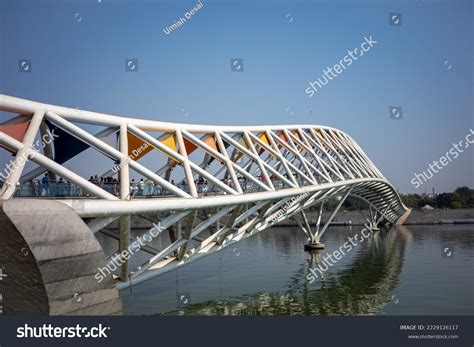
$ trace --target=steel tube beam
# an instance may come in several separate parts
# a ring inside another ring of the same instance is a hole
[[[341,199],[339,203],[335,209],[332,213],[328,220],[323,227],[319,235],[318,236],[318,240],[315,241],[318,242],[319,242],[319,240],[322,236],[332,221],[336,214],[339,210],[346,199],[349,195],[352,189],[352,186],[348,188],[346,193],[345,194]]]
[[[7,199],[11,198],[15,191],[26,162],[29,155],[28,151],[35,151],[32,148],[33,142],[38,132],[45,113],[44,110],[39,110],[34,113],[23,139],[23,146],[18,150],[15,158],[11,166],[11,170],[7,176],[5,183],[0,192],[3,199]]]

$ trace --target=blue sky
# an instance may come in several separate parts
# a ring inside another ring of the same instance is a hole
[[[434,186],[437,191],[451,191],[459,185],[474,186],[474,146],[466,150],[426,184],[416,190],[410,182],[415,172],[420,173],[474,128],[473,97],[474,60],[473,47],[473,2],[468,0],[432,1],[202,1],[203,5],[183,26],[167,35],[162,31],[196,5],[198,1],[142,1],[84,0],[78,1],[0,0],[0,93],[56,104],[103,112],[167,121],[212,124],[318,124],[336,127],[351,135],[388,179],[402,192],[424,192]],[[349,50],[359,46],[370,35],[378,43],[311,98],[304,92],[310,82],[321,76],[324,69],[337,63]],[[138,58],[138,72],[125,72],[125,58]],[[230,58],[243,58],[244,72],[231,72]],[[402,106],[402,120],[389,119],[389,106]],[[32,73],[19,72],[18,59],[31,59]],[[402,26],[389,26],[390,12],[402,14]],[[82,164],[82,169],[93,174],[97,173],[92,162]]]

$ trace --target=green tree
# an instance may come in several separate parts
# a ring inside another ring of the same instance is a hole
[[[450,208],[453,200],[453,193],[441,193],[436,196],[436,207],[441,208]]]
[[[463,207],[461,203],[458,201],[454,201],[450,204],[450,208],[455,209],[461,208]]]
[[[420,200],[421,200],[421,197],[417,194],[401,194],[401,198],[403,202],[407,207],[412,208],[417,208]]]
[[[467,187],[468,186],[462,186],[464,187],[459,187],[455,190],[454,195],[454,199],[452,200],[459,202],[462,208],[470,208],[474,207],[474,190]]]

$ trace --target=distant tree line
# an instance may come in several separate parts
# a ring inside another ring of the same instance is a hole
[[[441,193],[434,196],[424,196],[417,194],[400,194],[402,200],[405,205],[410,208],[420,208],[426,205],[441,209],[448,208],[454,209],[463,208],[474,208],[474,190],[464,186],[462,187],[458,187],[453,193]],[[340,210],[364,210],[368,209],[367,203],[357,198],[349,196],[343,204]],[[331,211],[335,209],[340,201],[336,198],[332,198],[324,202],[324,211]],[[319,205],[310,207],[310,211],[319,211]]]
[[[420,208],[428,204],[429,205],[435,208],[441,208],[439,209],[448,208],[454,209],[463,208],[474,208],[474,189],[470,189],[467,185],[462,187],[458,187],[454,192],[450,193],[441,193],[434,196],[422,196],[418,194],[401,194],[402,200],[407,207],[414,208]]]

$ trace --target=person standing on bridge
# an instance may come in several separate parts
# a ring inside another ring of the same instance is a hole
[[[57,185],[57,195],[60,197],[64,197],[65,195],[65,190],[63,178],[61,177],[58,182]]]
[[[138,195],[143,195],[145,186],[145,182],[144,182],[143,178],[139,181],[138,188],[139,188],[138,191]]]
[[[30,180],[29,183],[29,190],[30,196],[35,196],[37,195],[36,188],[36,183],[32,180]]]
[[[153,180],[149,179],[147,182],[147,194],[145,194],[151,196],[155,195],[155,191],[154,193],[155,188],[155,184]]]
[[[44,177],[42,179],[42,196],[49,196],[50,194],[49,182],[49,178],[48,173],[45,173]]]

